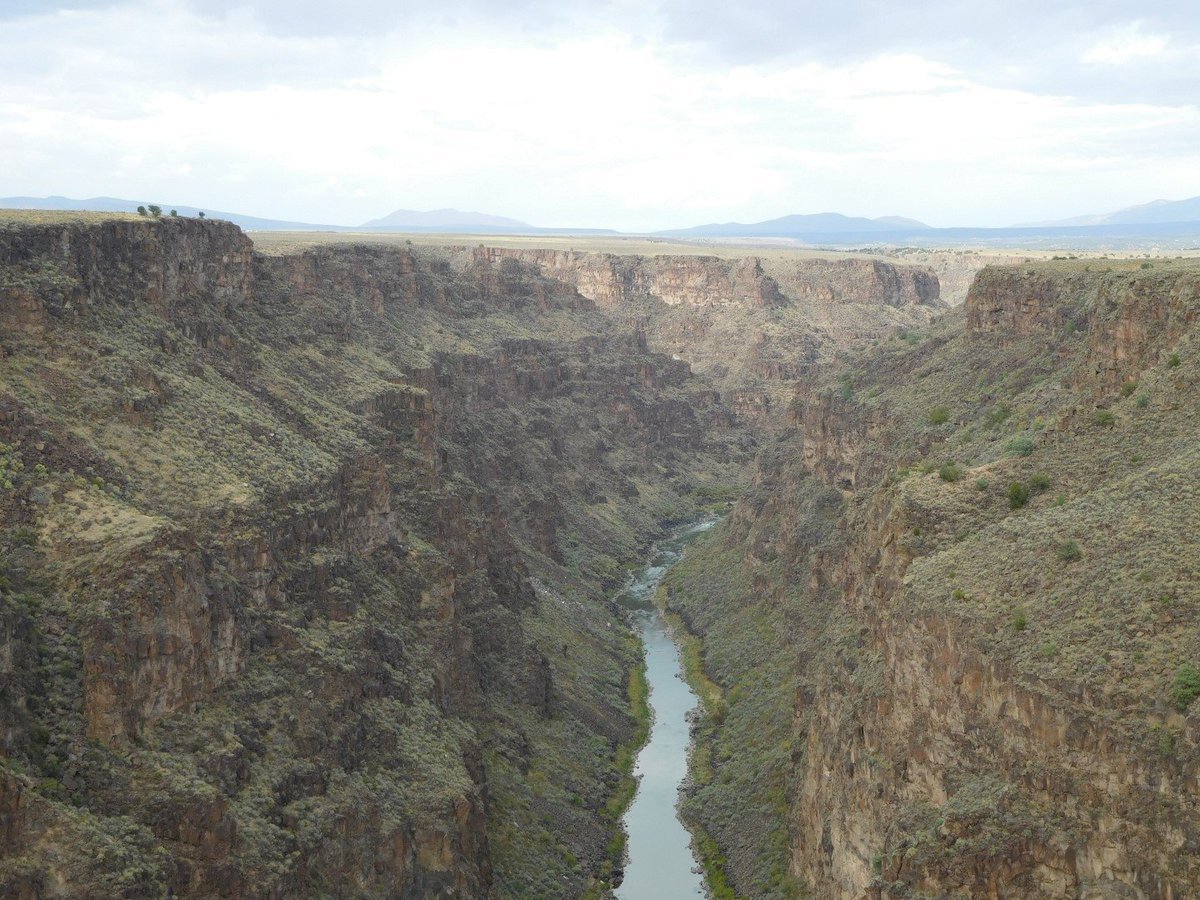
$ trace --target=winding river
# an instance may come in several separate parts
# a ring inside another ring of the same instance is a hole
[[[615,893],[620,900],[660,900],[706,896],[703,879],[690,845],[690,835],[677,816],[678,792],[686,776],[690,734],[688,715],[699,700],[684,680],[679,651],[653,601],[658,585],[689,543],[716,524],[710,521],[682,526],[657,545],[647,566],[626,590],[621,600],[632,612],[644,643],[652,723],[649,739],[637,757],[635,773],[639,778],[638,789],[625,817],[629,853],[623,882]]]

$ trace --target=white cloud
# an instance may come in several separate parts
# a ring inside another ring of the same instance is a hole
[[[903,213],[945,224],[1006,222],[1071,214],[1091,189],[1087,209],[1198,192],[1200,117],[1194,104],[1115,102],[994,84],[979,74],[922,53],[877,52],[860,59],[715,65],[660,37],[597,21],[569,32],[424,24],[420,28],[323,36],[273,32],[257,14],[198,15],[180,2],[153,1],[15,20],[0,29],[0,194],[116,195],[305,220],[353,224],[398,208],[458,206],[513,216],[537,223],[650,228],[828,210],[867,215]]]
[[[1135,22],[1109,37],[1090,46],[1082,55],[1082,62],[1092,65],[1125,65],[1133,61],[1157,57],[1167,51],[1168,39],[1165,35],[1142,34],[1140,23]]]

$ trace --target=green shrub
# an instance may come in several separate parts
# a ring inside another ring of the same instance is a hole
[[[955,462],[946,462],[939,468],[939,475],[942,480],[948,482],[956,482],[960,480],[962,476],[962,470]]]
[[[1137,397],[1136,401],[1136,406],[1140,409],[1144,409],[1148,407],[1149,403],[1149,398],[1146,394],[1142,394]]]
[[[1051,479],[1046,473],[1035,473],[1030,479],[1030,487],[1033,492],[1039,493],[1048,489],[1051,484]]]
[[[1073,562],[1082,558],[1082,553],[1080,548],[1076,541],[1072,540],[1068,540],[1059,543],[1056,549],[1056,553],[1059,559],[1065,562]]]
[[[1096,412],[1094,419],[1095,425],[1107,427],[1115,424],[1115,417],[1111,411],[1105,409],[1101,409]]]
[[[1010,485],[1008,492],[1008,497],[1010,508],[1015,510],[1024,507],[1030,498],[1030,489],[1025,485],[1019,482],[1015,482]]]
[[[1173,729],[1167,728],[1163,728],[1159,730],[1158,745],[1158,750],[1161,755],[1165,757],[1170,757],[1175,754],[1177,741],[1177,736]]]
[[[1010,440],[1007,445],[1008,452],[1020,456],[1027,456],[1031,455],[1035,447],[1033,439],[1026,435],[1021,435]]]
[[[949,408],[943,405],[938,405],[931,408],[928,412],[928,420],[931,425],[941,425],[947,423],[950,418],[950,412]]]
[[[989,486],[989,479],[980,477],[976,480],[975,485],[978,491],[982,491],[986,490]]]
[[[1168,368],[1173,368],[1178,367],[1181,363],[1181,359],[1179,353],[1171,353],[1168,357],[1167,362]]]
[[[1011,624],[1014,630],[1018,632],[1025,630],[1028,624],[1027,614],[1023,610],[1019,609],[1014,612]]]
[[[1200,670],[1191,664],[1185,664],[1176,673],[1172,688],[1172,699],[1179,710],[1185,711],[1200,694]]]
[[[1138,381],[1134,380],[1130,380],[1123,383],[1121,390],[1122,397],[1129,397],[1136,391],[1139,385]]]

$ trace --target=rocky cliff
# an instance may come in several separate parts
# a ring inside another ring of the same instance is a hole
[[[965,304],[922,335],[849,355],[798,394],[789,431],[764,453],[750,491],[719,534],[668,581],[669,601],[704,638],[709,672],[726,688],[726,706],[707,733],[688,813],[704,830],[739,895],[787,896],[808,890],[830,897],[1187,897],[1200,890],[1196,829],[1200,623],[1193,482],[1200,459],[1191,440],[1196,399],[1195,316],[1200,304],[1195,265],[1092,262],[984,270]],[[786,678],[795,702],[786,709],[759,694],[768,678]],[[755,814],[768,803],[781,812],[778,819]]]
[[[0,759],[0,892],[16,896],[293,896],[319,893],[392,896],[558,896],[600,891],[620,875],[612,794],[621,777],[616,750],[636,733],[624,689],[637,652],[602,598],[664,521],[694,514],[706,497],[726,493],[753,446],[716,390],[566,286],[519,262],[457,270],[409,251],[354,246],[262,257],[233,225],[191,220],[115,221],[0,227]]]
[[[834,260],[778,254],[761,258],[670,255],[647,257],[573,251],[481,247],[472,251],[450,250],[449,257],[457,267],[501,273],[508,266],[528,265],[574,288],[645,334],[650,348],[688,363],[730,399],[739,422],[759,433],[772,431],[784,417],[795,382],[848,346],[895,331],[920,328],[946,306],[939,298],[938,278],[928,269],[869,260]]]

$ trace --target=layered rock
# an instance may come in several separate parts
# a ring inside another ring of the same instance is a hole
[[[605,306],[618,306],[636,298],[653,297],[667,304],[697,307],[722,306],[772,307],[786,304],[775,280],[765,274],[760,260],[755,257],[731,260],[712,256],[622,256],[574,251],[480,247],[473,252],[476,263],[498,265],[509,259],[536,266],[544,273],[575,288],[580,294]]]

